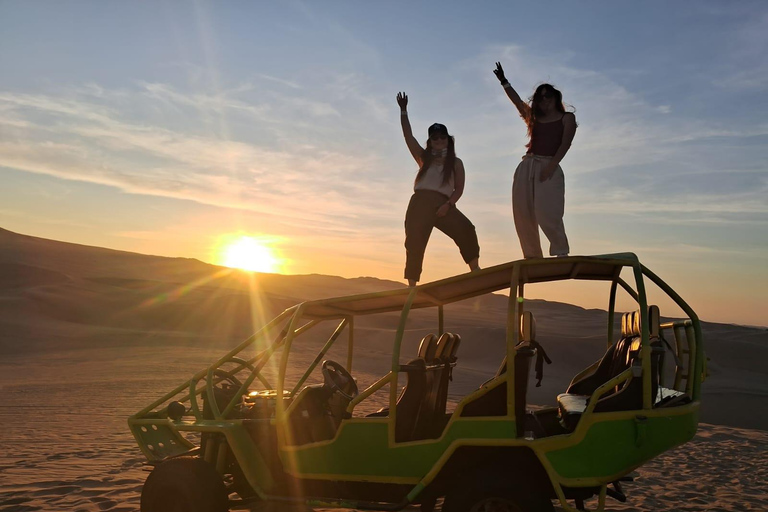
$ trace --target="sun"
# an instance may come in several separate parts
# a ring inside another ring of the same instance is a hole
[[[275,254],[273,250],[265,243],[256,238],[249,236],[240,236],[223,247],[221,258],[224,266],[245,270],[259,272],[273,273],[278,271],[280,266],[279,258]]]

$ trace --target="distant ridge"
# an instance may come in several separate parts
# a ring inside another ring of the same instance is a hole
[[[287,275],[240,271],[203,262],[194,258],[157,256],[41,238],[17,233],[0,228],[0,263],[17,264],[54,271],[77,278],[119,276],[123,278],[148,279],[176,282],[200,279],[225,270],[239,276],[255,275],[261,284],[274,284],[285,279],[292,286],[311,278],[314,284],[333,287],[334,282],[360,285],[360,293],[402,287],[403,283],[368,276],[351,278],[318,274],[301,274]]]
[[[155,256],[52,240],[20,234],[0,228],[0,349],[25,350],[32,345],[18,343],[20,333],[28,341],[68,335],[74,328],[79,332],[84,328],[116,328],[134,332],[185,332],[192,340],[213,336],[221,342],[245,337],[281,311],[305,300],[399,288],[404,284],[370,277],[346,278],[316,274],[306,275],[287,275],[247,272],[209,264],[190,258]]]

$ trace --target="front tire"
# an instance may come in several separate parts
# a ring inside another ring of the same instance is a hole
[[[195,457],[180,457],[163,462],[150,473],[142,489],[140,508],[141,512],[225,512],[229,511],[228,500],[228,493],[221,477],[213,467],[203,460]]]
[[[554,508],[551,501],[548,497],[536,492],[536,489],[520,480],[492,477],[474,479],[468,482],[458,482],[446,496],[442,508],[442,512],[553,512]]]

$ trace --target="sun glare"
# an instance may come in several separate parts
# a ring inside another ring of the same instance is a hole
[[[258,272],[277,272],[279,269],[279,260],[270,247],[263,242],[253,237],[247,236],[242,236],[223,247],[222,264],[229,267]]]

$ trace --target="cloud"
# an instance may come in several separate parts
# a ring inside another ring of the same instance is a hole
[[[712,82],[715,86],[735,92],[756,92],[768,90],[768,63],[765,58],[768,48],[768,11],[762,5],[757,11],[746,14],[741,18],[738,26],[730,32],[726,45],[726,57]]]
[[[192,134],[130,119],[133,105],[149,102],[167,111],[209,110],[218,114],[231,109],[270,124],[269,109],[236,100],[228,95],[185,94],[163,84],[142,84],[129,100],[108,107],[89,101],[91,92],[103,100],[110,93],[102,88],[88,87],[86,92],[75,99],[37,94],[0,93],[0,106],[8,115],[1,120],[3,139],[0,143],[0,165],[33,172],[115,186],[127,192],[167,196],[219,206],[254,211],[267,215],[288,217],[303,223],[338,223],[341,219],[376,214],[376,200],[366,200],[364,181],[348,180],[362,169],[375,169],[381,165],[376,157],[321,148],[314,144],[294,144],[287,150],[273,149],[254,141],[227,140],[213,135]],[[308,100],[289,98],[284,103],[316,115],[338,115],[332,107],[325,107]]]
[[[277,83],[288,87],[294,89],[302,89],[303,87],[295,82],[263,74],[258,74],[257,76],[263,79],[273,81]]]
[[[653,212],[687,213],[691,216],[671,217],[664,222],[734,223],[740,219],[762,223],[768,221],[768,210],[764,198],[768,188],[765,177],[765,154],[757,143],[768,135],[768,126],[731,118],[703,118],[699,115],[673,114],[675,103],[660,105],[636,91],[618,83],[607,73],[570,66],[567,54],[546,54],[515,44],[490,46],[476,56],[459,63],[453,72],[465,78],[485,76],[484,85],[466,94],[483,100],[465,121],[473,127],[471,146],[480,148],[472,155],[490,166],[504,168],[507,182],[511,182],[511,172],[523,150],[525,128],[491,72],[492,62],[500,60],[521,97],[527,97],[538,82],[551,81],[563,91],[565,101],[574,105],[579,126],[571,149],[563,162],[568,190],[568,212],[580,212],[643,215],[660,220]],[[507,205],[481,204],[480,208],[488,214],[506,214]],[[499,180],[499,175],[493,175],[486,185]],[[494,189],[493,194],[509,197],[506,189],[500,194]]]
[[[402,251],[402,218],[411,187],[413,164],[402,143],[393,83],[362,72],[327,72],[315,77],[311,89],[275,74],[254,74],[242,81],[210,89],[189,90],[166,83],[143,81],[115,90],[94,83],[34,94],[0,90],[0,166],[109,185],[127,192],[188,200],[256,215],[267,225],[301,235],[303,243],[329,247],[325,254],[377,254],[374,260],[399,259]],[[738,223],[763,227],[768,219],[764,198],[768,187],[759,173],[760,145],[746,143],[768,135],[768,125],[686,116],[671,96],[662,105],[615,81],[608,74],[571,66],[567,54],[540,55],[520,45],[494,46],[445,68],[445,86],[435,91],[431,83],[414,82],[412,124],[417,132],[437,116],[458,133],[457,146],[469,172],[467,190],[461,204],[483,236],[484,255],[514,256],[510,195],[512,173],[524,149],[525,127],[491,73],[492,63],[500,59],[523,97],[531,93],[535,84],[545,79],[555,82],[576,107],[579,126],[574,145],[563,164],[568,179],[568,216],[610,215],[661,226],[704,225],[725,229]],[[601,243],[592,231],[593,245]]]
[[[655,200],[652,195],[636,195],[629,192],[615,194],[611,196],[602,195],[598,201],[574,205],[569,211],[576,213],[609,213],[616,216],[640,216],[658,223],[675,224],[725,224],[751,222],[768,225],[768,205],[764,202],[765,191],[761,192],[740,194],[725,198],[713,194],[689,195],[678,197],[676,201],[670,202]]]
[[[768,89],[768,64],[758,61],[752,68],[731,71],[712,81],[714,85],[724,89],[738,92],[741,91],[763,91]]]

